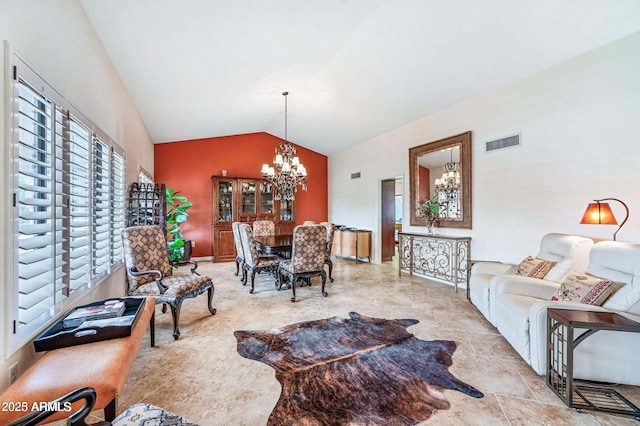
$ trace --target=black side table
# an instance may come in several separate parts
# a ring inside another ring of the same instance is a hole
[[[608,312],[599,312],[548,308],[547,313],[547,333],[548,339],[547,362],[547,384],[565,404],[579,412],[583,409],[634,416],[636,420],[640,420],[640,409],[614,389],[590,384],[574,384],[573,371],[573,357],[575,348],[584,340],[598,331],[603,330],[634,332],[640,332],[640,323],[636,322],[616,313]],[[588,330],[576,338],[574,334],[575,328]]]

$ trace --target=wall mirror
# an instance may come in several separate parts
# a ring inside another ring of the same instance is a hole
[[[471,229],[472,219],[471,195],[472,191],[471,148],[471,131],[414,147],[409,149],[410,185],[410,225],[415,226],[426,226],[426,221],[421,218],[420,207],[425,200],[436,195],[443,206],[436,226],[443,228],[464,228]]]

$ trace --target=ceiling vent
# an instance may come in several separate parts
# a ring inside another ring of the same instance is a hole
[[[521,146],[521,134],[514,135],[491,141],[485,142],[485,152],[490,152],[499,150],[507,148],[517,147]]]

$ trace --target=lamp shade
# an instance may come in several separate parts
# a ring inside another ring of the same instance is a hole
[[[585,211],[585,212],[580,223],[583,224],[611,224],[616,225],[618,223],[608,203],[601,203],[597,202],[595,203],[590,203]]]

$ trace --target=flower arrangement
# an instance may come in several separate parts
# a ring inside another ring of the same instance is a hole
[[[422,215],[425,219],[427,224],[429,234],[433,234],[433,226],[440,216],[440,211],[444,206],[445,203],[440,202],[437,193],[431,197],[426,199],[422,204],[420,208]]]

